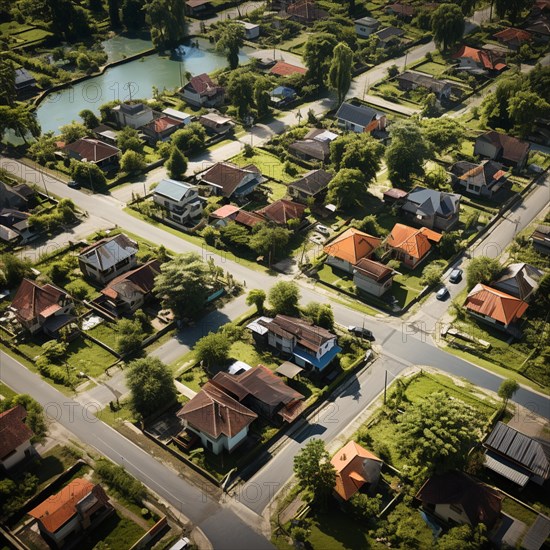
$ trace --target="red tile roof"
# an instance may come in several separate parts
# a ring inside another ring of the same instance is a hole
[[[372,453],[362,447],[354,441],[350,441],[341,449],[335,454],[331,461],[336,471],[336,479],[335,492],[345,500],[349,500],[365,483],[370,482],[368,471],[364,468],[365,461],[374,461],[381,464],[382,460]]]
[[[160,263],[157,259],[153,259],[133,270],[127,272],[113,279],[101,292],[111,298],[116,299],[120,295],[129,292],[138,292],[144,295],[150,294],[154,286],[156,276],[161,272]]]
[[[375,261],[365,258],[361,258],[353,267],[365,276],[378,282],[386,278],[391,275],[393,271],[385,265]]]
[[[26,425],[24,421],[26,417],[26,410],[20,404],[0,413],[0,460],[6,457],[21,445],[32,438],[34,434],[30,428]]]
[[[520,299],[482,284],[477,284],[469,293],[465,302],[465,308],[477,314],[489,317],[506,325],[508,325],[521,317],[526,311],[528,304]]]
[[[28,279],[24,279],[18,289],[12,302],[11,307],[15,312],[18,317],[25,321],[31,321],[39,316],[47,317],[60,309],[59,304],[62,298],[69,296],[66,292],[50,284],[46,284],[42,286]]]
[[[240,223],[240,224],[251,228],[258,224],[267,221],[263,217],[256,213],[240,210],[235,217],[235,222]]]
[[[295,74],[306,74],[307,70],[304,68],[284,62],[285,61],[279,61],[270,69],[270,73],[279,76],[287,76]]]
[[[219,208],[210,214],[211,216],[219,219],[224,219],[234,215],[240,210],[240,207],[231,204],[227,204]]]
[[[223,89],[223,88],[214,83],[211,79],[206,73],[202,73],[202,74],[192,77],[186,87],[190,87],[197,93],[201,95],[210,96],[214,95]]]
[[[390,10],[395,13],[401,15],[408,17],[414,16],[415,12],[415,8],[411,5],[399,3],[394,3],[386,6],[386,10]]]
[[[281,225],[288,223],[292,219],[301,219],[305,213],[306,206],[286,199],[280,199],[261,209],[255,212],[259,215],[262,216],[275,223]]]
[[[355,264],[362,258],[369,257],[372,253],[381,243],[381,239],[370,235],[354,228],[349,228],[324,247],[324,252],[329,255],[350,263]]]
[[[509,42],[514,42],[518,43],[531,41],[532,37],[531,33],[521,29],[513,28],[507,28],[497,33],[493,37],[502,42],[508,43]]]
[[[121,151],[116,147],[99,140],[90,138],[82,138],[65,146],[63,150],[75,153],[80,159],[95,163],[117,156]]]
[[[505,69],[506,65],[503,61],[501,56],[496,56],[493,51],[486,50],[482,50],[463,45],[456,53],[452,55],[452,59],[469,58],[486,69],[499,71]]]
[[[155,118],[143,127],[149,129],[152,131],[159,134],[175,127],[183,126],[185,125],[183,121],[169,116],[161,116],[163,117]]]

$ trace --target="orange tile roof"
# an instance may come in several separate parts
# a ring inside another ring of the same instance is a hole
[[[306,207],[305,205],[284,199],[280,199],[255,212],[259,215],[268,219],[277,224],[282,225],[287,223],[292,219],[301,219],[304,215]]]
[[[76,509],[76,505],[80,500],[88,495],[94,488],[94,484],[87,480],[82,478],[76,478],[56,494],[51,496],[29,512],[29,515],[41,521],[43,525],[49,532],[54,533],[72,518],[77,513]]]
[[[295,74],[306,74],[307,70],[304,68],[300,67],[287,63],[283,61],[279,61],[271,68],[270,73],[279,76],[287,76]]]
[[[0,413],[0,459],[3,459],[9,455],[22,444],[32,438],[34,434],[30,428],[25,424],[26,412],[23,406],[18,405]]]
[[[532,35],[527,31],[515,28],[507,28],[495,34],[494,37],[501,41],[505,42],[509,42],[514,41],[521,42],[532,41]]]
[[[365,483],[369,481],[368,475],[363,466],[366,459],[376,461],[382,463],[382,460],[372,453],[359,445],[354,441],[350,441],[332,457],[331,461],[336,471],[336,479],[335,492],[345,500],[349,500]]]
[[[394,226],[391,232],[387,242],[390,247],[395,249],[399,249],[403,251],[414,258],[421,259],[428,253],[431,248],[426,232],[431,230],[425,230],[416,229],[399,223]]]
[[[381,243],[381,239],[360,231],[354,228],[349,228],[324,247],[324,252],[333,257],[355,264],[362,258],[369,257],[372,253]]]
[[[474,48],[464,45],[451,57],[454,59],[469,58],[481,65],[486,69],[497,70],[501,70],[507,66],[502,61],[501,57],[495,58],[493,52]]]
[[[528,304],[520,299],[482,284],[477,284],[468,295],[464,306],[469,310],[480,315],[489,317],[506,325],[508,325],[521,317],[526,311]]]

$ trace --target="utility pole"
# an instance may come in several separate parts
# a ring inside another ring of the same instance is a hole
[[[384,405],[386,405],[386,401],[387,387],[387,370],[385,370],[385,374],[384,389],[384,397],[383,401]]]

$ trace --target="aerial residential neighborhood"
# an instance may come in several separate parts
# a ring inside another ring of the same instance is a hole
[[[14,0],[0,6],[0,549],[218,550],[503,549],[545,550],[550,544],[550,0],[406,1],[362,0]]]

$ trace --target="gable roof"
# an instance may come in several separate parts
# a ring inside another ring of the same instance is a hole
[[[9,208],[16,207],[26,207],[28,201],[26,196],[20,191],[18,189],[19,186],[12,186],[8,185],[1,181],[0,182],[0,209],[5,207]]]
[[[288,223],[292,219],[300,219],[303,217],[306,207],[305,205],[290,200],[280,199],[257,211],[258,214],[275,223],[281,225]]]
[[[465,303],[465,307],[469,310],[480,315],[489,317],[506,325],[511,323],[522,316],[528,307],[527,303],[513,296],[480,283],[471,290],[466,299]]]
[[[162,179],[153,192],[155,194],[161,195],[165,197],[178,202],[182,200],[190,191],[197,190],[197,187],[187,182],[184,182],[171,179]]]
[[[451,169],[452,173],[459,175],[459,180],[466,186],[470,183],[477,185],[483,185],[490,187],[497,183],[507,179],[508,173],[500,163],[488,159],[483,161],[478,165],[464,161],[457,162]]]
[[[279,76],[287,76],[295,74],[306,74],[307,69],[282,61],[279,61],[268,71],[272,74]]]
[[[348,262],[352,264],[356,264],[361,259],[371,254],[381,243],[381,239],[368,234],[353,228],[349,228],[326,245],[323,250],[326,254]]]
[[[377,282],[383,281],[389,277],[394,271],[385,265],[381,263],[366,258],[362,258],[355,264],[354,268],[361,274]]]
[[[62,298],[70,296],[65,291],[51,284],[39,285],[33,281],[25,278],[20,285],[11,304],[11,308],[19,318],[25,321],[31,321],[39,316],[48,317],[61,309],[59,303]]]
[[[384,114],[369,107],[361,105],[360,106],[345,102],[343,102],[336,113],[336,118],[362,126],[366,127],[374,120],[385,116]]]
[[[257,213],[241,210],[239,210],[236,215],[234,221],[243,225],[251,228],[260,223],[265,222],[265,219]]]
[[[312,170],[303,175],[300,179],[296,180],[289,185],[289,187],[293,187],[303,193],[313,196],[324,190],[332,179],[333,177],[332,173],[321,169]],[[321,144],[321,143],[315,140],[310,140],[316,143]]]
[[[27,414],[24,407],[20,405],[16,405],[0,414],[0,459],[3,459],[9,455],[21,445],[32,438],[34,434],[24,421]]]
[[[15,69],[14,73],[15,77],[15,82],[14,80],[15,88],[17,89],[34,84],[36,81],[34,77],[23,67],[20,67]]]
[[[82,250],[78,258],[93,266],[100,271],[104,271],[115,265],[119,262],[136,254],[138,250],[138,244],[122,233],[114,236],[102,239]]]
[[[63,150],[72,152],[79,156],[80,159],[96,163],[116,156],[121,152],[118,148],[103,141],[91,138],[81,138],[74,142],[64,146]]]
[[[226,162],[218,162],[213,166],[201,175],[201,180],[208,184],[212,185],[221,189],[223,196],[230,197],[237,188],[245,176],[250,174],[254,174],[260,178],[262,178],[260,171],[255,165],[249,165],[242,168],[232,163]]]
[[[529,143],[508,135],[502,134],[495,131],[489,131],[478,137],[476,141],[484,141],[494,146],[494,147],[502,149],[502,159],[515,162],[520,162],[527,153],[530,147]]]
[[[86,479],[80,478],[76,478],[63,488],[57,493],[51,496],[30,511],[29,515],[39,520],[49,532],[54,533],[57,531],[73,517],[77,514],[76,505],[84,498],[92,492],[101,500],[105,502],[108,500],[101,486],[95,485]]]
[[[390,26],[380,30],[373,34],[378,37],[380,41],[387,41],[392,38],[403,36],[406,32],[404,30],[397,27]]]
[[[498,32],[493,35],[496,39],[502,42],[508,43],[513,42],[519,44],[523,42],[527,42],[532,40],[532,35],[527,31],[521,29],[513,28],[507,28]]]
[[[161,272],[160,263],[157,259],[153,259],[135,269],[118,276],[109,283],[101,292],[103,294],[113,299],[117,299],[119,295],[123,295],[136,292],[145,295],[149,294],[152,290],[154,286],[156,276]]]
[[[178,411],[177,416],[187,422],[195,429],[215,439],[224,436],[230,438],[235,436],[248,426],[257,418],[257,414],[253,412],[210,382],[207,382],[197,394]]]
[[[395,78],[400,81],[410,82],[426,88],[434,92],[439,93],[452,85],[449,82],[435,78],[434,76],[421,73],[408,70],[410,71],[405,71]]]
[[[289,145],[290,152],[295,151],[324,162],[330,153],[330,143],[312,139],[305,139],[303,140],[298,140]]]
[[[212,81],[208,74],[203,73],[196,76],[192,77],[188,83],[183,88],[193,91],[199,95],[209,97],[217,94],[218,92],[223,90],[223,88]]]
[[[495,523],[500,514],[503,496],[487,486],[474,480],[462,472],[452,471],[438,476],[433,476],[426,481],[416,496],[424,504],[448,504],[461,505],[473,526],[483,522],[490,528]]]
[[[155,133],[161,133],[165,131],[169,130],[175,127],[184,126],[183,120],[174,118],[168,115],[164,115],[154,119],[148,123],[142,126],[141,128],[147,129]]]
[[[470,59],[485,69],[501,71],[508,66],[502,62],[502,57],[492,50],[486,50],[478,49],[463,45],[457,52],[452,55],[453,59],[469,58]]]
[[[446,217],[450,215],[458,212],[461,196],[460,194],[450,193],[438,191],[431,189],[418,186],[407,194],[406,202],[415,204],[420,211],[428,215],[438,215]]]
[[[494,282],[494,286],[498,288],[501,285],[512,286],[518,291],[513,295],[523,300],[530,295],[538,286],[538,282],[543,276],[543,272],[535,267],[525,263],[515,263],[507,266],[500,274],[498,279]]]
[[[222,206],[211,213],[210,215],[215,218],[222,219],[228,218],[235,215],[241,209],[237,205],[227,204]]]
[[[418,229],[407,226],[403,224],[397,223],[393,228],[388,238],[387,243],[391,248],[400,249],[407,253],[408,255],[418,259],[423,258],[429,251],[431,247],[425,228]],[[436,235],[439,235],[435,232],[430,232]]]
[[[336,471],[336,483],[334,488],[335,492],[345,500],[349,500],[364,484],[370,481],[367,469],[365,467],[366,461],[373,461],[381,465],[382,461],[381,459],[352,440],[343,447],[332,457],[331,462]]]
[[[485,441],[484,446],[511,460],[525,468],[537,476],[547,479],[550,477],[550,443],[532,438],[499,421],[494,428]]]
[[[282,86],[278,86],[271,91],[270,94],[271,97],[277,97],[285,99],[295,98],[296,94],[296,90],[290,87],[284,86],[280,85]]]

